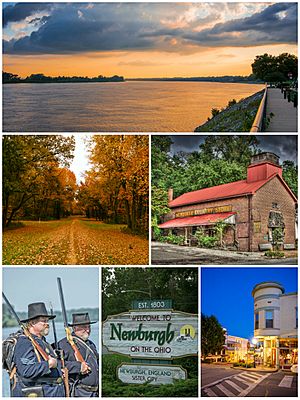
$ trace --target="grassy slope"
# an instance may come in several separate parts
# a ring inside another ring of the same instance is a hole
[[[258,108],[263,95],[263,91],[261,91],[240,101],[236,104],[226,109],[216,116],[209,121],[200,126],[195,129],[195,132],[249,132],[251,128],[253,122]]]

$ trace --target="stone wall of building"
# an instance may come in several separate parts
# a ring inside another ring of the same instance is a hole
[[[284,243],[289,244],[295,244],[295,205],[294,201],[277,176],[276,176],[262,187],[254,194],[252,204],[252,217],[253,223],[252,227],[253,231],[252,247],[252,251],[257,251],[259,248],[259,244],[265,243],[269,243],[269,228],[268,228],[270,212],[281,212],[285,226],[284,232],[285,234],[284,239]]]

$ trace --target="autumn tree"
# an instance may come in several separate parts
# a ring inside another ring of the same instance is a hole
[[[92,137],[90,161],[92,165],[92,169],[87,173],[85,182],[80,188],[79,195],[79,199],[85,199],[88,205],[97,210],[97,214],[105,220],[115,223],[120,223],[125,218],[129,230],[136,233],[140,232],[144,233],[148,231],[148,214],[149,184],[148,173],[149,175],[148,137],[144,135],[96,135]]]
[[[55,175],[59,168],[67,168],[73,157],[73,153],[75,145],[73,137],[66,137],[59,135],[4,135],[2,144],[3,158],[3,208],[2,223],[4,227],[9,226],[11,222],[19,212],[25,208],[30,202],[34,204],[35,200],[44,195],[51,185],[58,185],[57,177]]]

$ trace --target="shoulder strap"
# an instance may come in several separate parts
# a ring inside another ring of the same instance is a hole
[[[76,343],[76,341],[82,344],[88,351],[89,352],[93,354],[96,359],[97,359],[97,357],[93,349],[84,341],[78,337],[76,336],[73,337],[73,338]]]

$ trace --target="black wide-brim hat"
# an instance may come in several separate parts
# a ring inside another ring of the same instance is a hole
[[[35,303],[32,303],[28,305],[28,318],[20,321],[24,323],[36,318],[41,317],[46,317],[50,319],[53,319],[57,316],[55,315],[49,315],[46,308],[45,304],[43,302],[39,302]]]
[[[67,324],[70,326],[84,325],[97,323],[99,321],[90,321],[90,318],[88,313],[75,313],[77,314],[72,314],[72,323]]]

